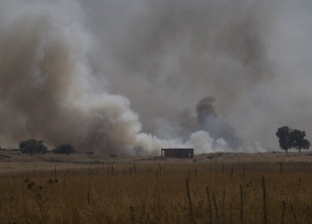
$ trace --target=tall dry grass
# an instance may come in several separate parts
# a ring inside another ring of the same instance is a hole
[[[87,169],[54,169],[50,171],[27,171],[18,173],[2,174],[0,178],[0,223],[156,223],[271,223],[312,223],[312,163],[284,163],[282,173],[280,163],[248,163],[244,164],[216,163],[193,163],[188,160],[178,164],[169,162],[132,164],[122,165],[91,167]]]

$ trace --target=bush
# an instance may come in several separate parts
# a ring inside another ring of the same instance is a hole
[[[23,153],[31,153],[29,154],[38,153],[46,153],[47,151],[47,147],[44,145],[42,140],[28,139],[29,140],[21,141],[19,144],[19,150]]]
[[[74,146],[73,146],[70,144],[63,144],[57,147],[57,148],[52,150],[53,153],[60,154],[66,154],[75,153],[75,150]]]

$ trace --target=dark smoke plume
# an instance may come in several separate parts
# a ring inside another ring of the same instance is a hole
[[[214,143],[215,145],[215,141],[219,139],[223,139],[227,142],[228,146],[232,149],[237,149],[241,146],[242,140],[238,137],[235,135],[234,128],[231,127],[224,122],[221,121],[218,117],[212,105],[215,101],[216,100],[212,97],[206,97],[202,99],[197,103],[196,111],[197,109],[197,120],[201,128],[209,133],[209,135],[214,139]]]
[[[217,119],[217,115],[212,105],[215,101],[216,100],[212,97],[205,97],[198,102],[196,107],[197,115],[197,120],[199,124],[204,125],[205,121],[206,123],[207,118],[216,119]]]

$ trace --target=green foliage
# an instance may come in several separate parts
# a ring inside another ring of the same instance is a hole
[[[75,153],[75,150],[74,146],[73,146],[70,144],[63,144],[57,147],[57,148],[52,150],[53,153],[60,154],[66,154]]]
[[[23,153],[32,153],[30,154],[37,153],[46,153],[47,151],[47,147],[44,145],[42,140],[28,139],[29,140],[21,141],[19,144],[19,150]]]
[[[301,149],[309,149],[311,145],[311,143],[306,139],[305,138],[306,134],[305,131],[301,131],[296,129],[294,130],[293,130],[286,126],[285,126],[278,128],[276,135],[279,139],[279,144],[281,148],[287,152],[289,149],[294,148],[298,150],[301,151]]]
[[[286,151],[287,152],[291,147],[291,145],[289,139],[290,131],[289,127],[286,126],[278,128],[278,130],[276,134],[276,135],[279,139],[279,144],[281,148],[282,149]]]

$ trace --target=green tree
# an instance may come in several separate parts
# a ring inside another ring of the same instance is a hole
[[[301,131],[296,129],[292,131],[291,130],[290,137],[289,136],[291,144],[292,142],[292,147],[300,151],[301,153],[301,149],[309,149],[309,148],[311,144],[306,138],[305,140],[306,135],[305,131]]]
[[[282,149],[286,151],[284,152],[288,152],[289,149],[294,148],[298,150],[299,150],[300,153],[302,149],[310,149],[308,148],[312,145],[311,144],[307,139],[305,139],[306,134],[305,131],[301,131],[296,129],[294,130],[293,130],[286,126],[285,126],[278,128],[276,135],[279,139],[279,144],[281,148]]]
[[[289,136],[290,136],[291,129],[288,128],[290,127],[284,126],[279,128],[278,129],[276,135],[279,139],[279,144],[281,148],[282,149],[286,151],[284,152],[288,152],[288,148],[289,150],[291,147]]]
[[[47,151],[47,147],[44,145],[42,140],[28,139],[29,140],[21,141],[19,144],[19,150],[23,153],[32,153],[30,154],[37,153],[46,153]]]
[[[66,154],[75,153],[75,149],[74,146],[73,146],[70,144],[62,144],[60,145],[55,149],[52,150],[53,153],[60,154]]]

